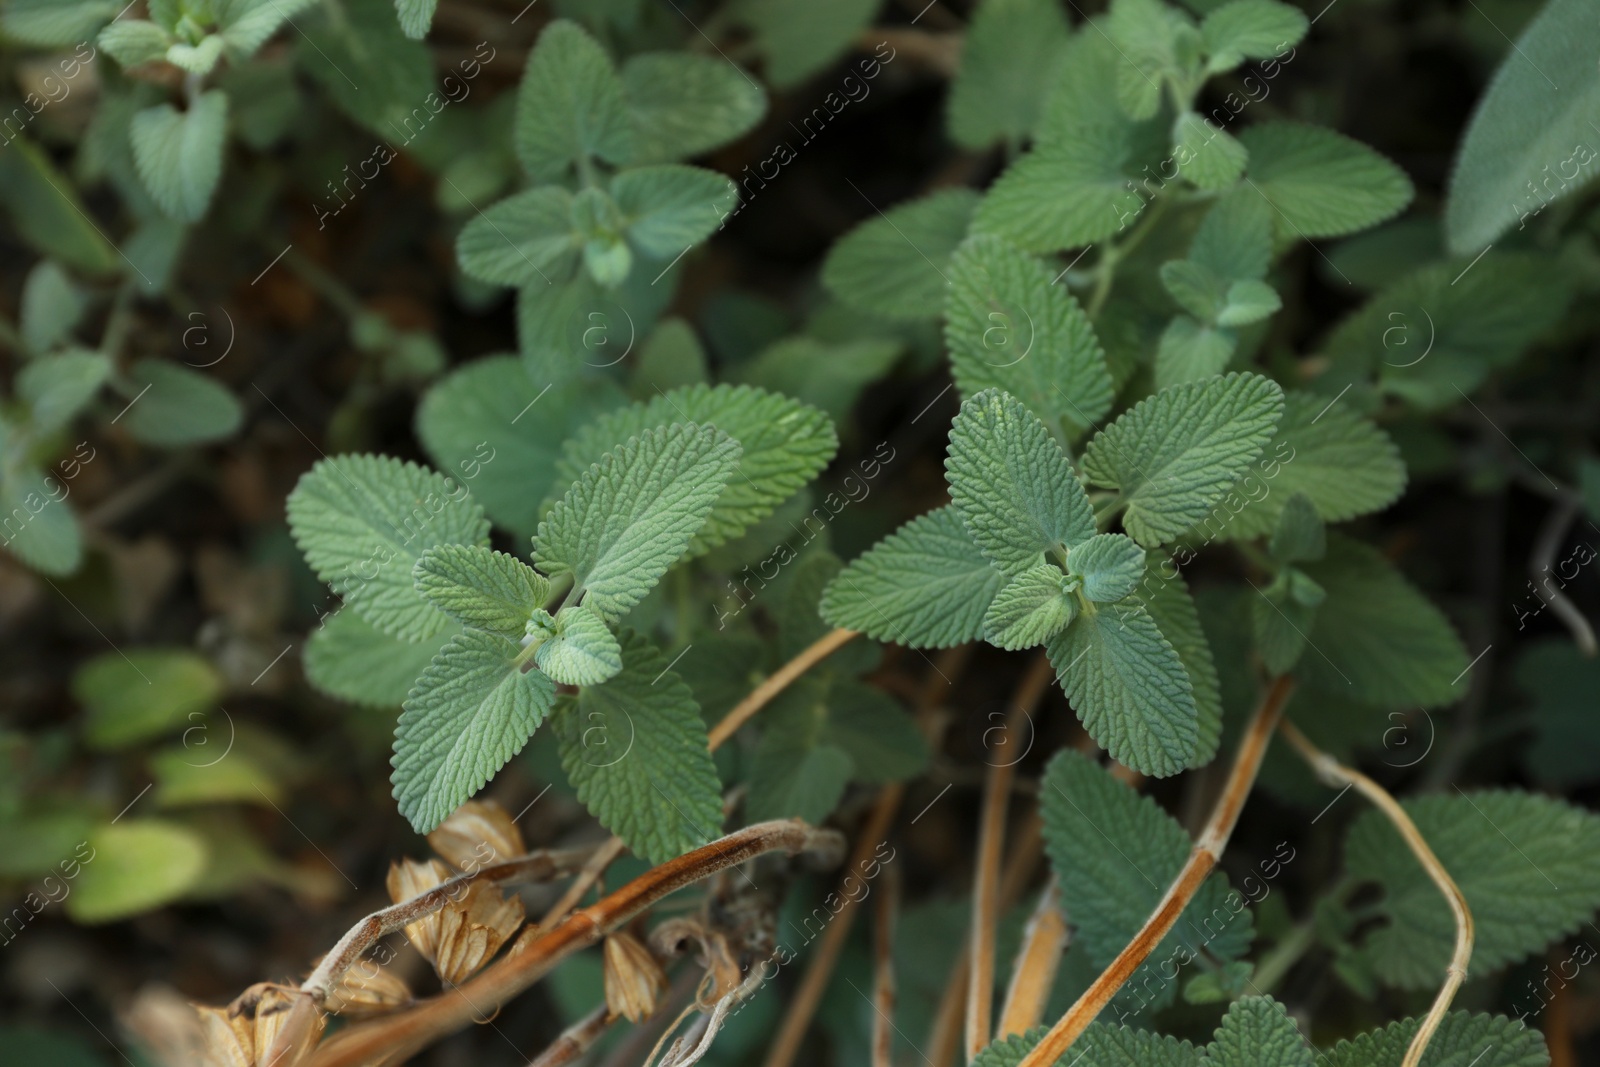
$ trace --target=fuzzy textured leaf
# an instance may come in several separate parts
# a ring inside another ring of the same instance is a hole
[[[538,180],[557,181],[583,157],[596,157],[609,163],[625,163],[633,152],[632,123],[626,108],[623,83],[602,47],[579,24],[560,18],[545,27],[529,57],[518,96],[514,133],[515,151],[529,175]]]
[[[1502,1016],[1455,1011],[1447,1013],[1429,1042],[1419,1067],[1549,1067],[1550,1058],[1541,1033],[1520,1021]],[[1337,1044],[1319,1059],[1320,1067],[1400,1067],[1421,1022],[1410,1017]]]
[[[597,685],[614,676],[623,668],[620,645],[601,617],[586,606],[574,605],[563,608],[554,618],[555,633],[539,647],[535,657],[537,666],[558,683],[579,686]]]
[[[365,706],[391,708],[401,706],[420,675],[460,629],[452,624],[442,633],[418,642],[405,641],[377,629],[353,610],[336,612],[310,633],[302,652],[303,666],[309,683],[333,697]]]
[[[970,189],[947,189],[898,205],[879,215],[875,214],[834,242],[822,267],[822,282],[839,301],[859,310],[907,322],[938,317],[944,304],[952,255],[964,237],[980,197]]]
[[[667,163],[696,156],[739,138],[759,123],[767,109],[766,94],[747,74],[719,56],[677,52],[659,52],[631,56],[622,67],[621,75],[627,110],[632,123],[632,164]]]
[[[545,603],[551,593],[548,581],[517,558],[476,544],[446,544],[427,549],[418,559],[412,570],[416,590],[438,609],[469,628],[487,631],[512,640],[521,640],[531,614]]]
[[[179,112],[170,104],[160,104],[144,109],[134,116],[129,132],[136,169],[147,191],[166,214],[185,223],[199,221],[206,213],[221,176],[228,110],[228,96],[218,89],[202,93],[187,112]]]
[[[1072,621],[1076,614],[1077,601],[1064,591],[1065,577],[1057,566],[1047,563],[1041,563],[1015,576],[996,594],[985,615],[983,626],[985,639],[1000,648],[1013,651],[1034,647],[1056,635]]]

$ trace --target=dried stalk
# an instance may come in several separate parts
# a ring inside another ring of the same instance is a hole
[[[607,1006],[603,1003],[585,1017],[566,1029],[550,1046],[529,1062],[528,1067],[562,1067],[576,1060],[593,1045],[617,1017],[611,1014]]]
[[[1292,723],[1284,721],[1279,728],[1284,737],[1310,765],[1324,782],[1335,787],[1352,786],[1370,801],[1388,818],[1443,896],[1453,915],[1456,929],[1454,952],[1447,968],[1445,981],[1412,1041],[1402,1062],[1402,1067],[1417,1067],[1434,1033],[1445,1017],[1456,992],[1466,977],[1474,940],[1474,925],[1466,899],[1413,822],[1393,796],[1367,776],[1340,763],[1319,749]]]
[[[1025,723],[1029,721],[1055,674],[1047,657],[1041,654],[1035,659],[1015,693],[998,745],[993,749],[983,797],[973,895],[973,918],[969,933],[970,964],[965,1026],[967,1060],[974,1058],[991,1040],[994,980],[994,942],[999,913],[1000,866],[1007,811],[1015,766],[1027,751],[1020,741]]]
[[[319,1046],[307,1062],[308,1067],[352,1067],[379,1061],[403,1059],[441,1036],[500,1009],[509,1000],[551,972],[564,959],[599,940],[673,892],[767,852],[816,853],[835,863],[843,849],[843,839],[837,832],[816,829],[798,820],[781,820],[754,824],[652,869],[589,907],[578,909],[548,932],[529,927],[505,955],[463,986],[393,1015],[348,1027]]]
[[[1018,1067],[1048,1067],[1062,1056],[1162,940],[1218,862],[1256,778],[1265,750],[1293,687],[1293,678],[1285,675],[1274,682],[1255,713],[1243,737],[1229,777],[1207,823],[1183,868],[1134,939],[1027,1055]]]
[[[896,998],[893,951],[900,891],[899,869],[891,867],[886,870],[883,890],[879,896],[874,935],[875,977],[873,999],[875,1013],[872,1048],[872,1067],[893,1067],[893,1021]]]
[[[1008,989],[997,1034],[1001,1038],[1017,1035],[1039,1025],[1064,952],[1068,943],[1069,932],[1061,909],[1059,885],[1052,875],[1041,893],[1036,907],[1027,925]]]
[[[762,683],[730,711],[709,733],[709,748],[714,751],[763,707],[809,669],[858,635],[856,631],[839,628],[831,631],[802,651]]]
[[[316,1004],[321,1005],[347,971],[380,938],[436,912],[461,899],[467,887],[478,881],[500,886],[549,880],[578,869],[594,852],[594,848],[584,847],[564,850],[543,850],[471,872],[458,875],[421,894],[372,913],[352,927],[329,952],[299,988],[311,994]]]
[[[614,836],[596,848],[561,897],[547,911],[538,924],[540,929],[550,929],[573,909],[584,895],[599,879],[609,865],[617,859],[626,847],[619,837]]]

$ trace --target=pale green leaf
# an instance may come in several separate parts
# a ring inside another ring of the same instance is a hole
[[[124,67],[131,67],[163,58],[173,40],[166,30],[154,22],[140,19],[121,19],[108,24],[99,34],[96,44]]]
[[[1173,159],[1183,177],[1200,189],[1213,192],[1225,189],[1237,182],[1245,168],[1248,152],[1236,138],[1196,112],[1188,111],[1177,116],[1172,131]],[[1251,0],[1235,0],[1243,4]]]
[[[242,745],[235,745],[216,757],[209,757],[206,750],[182,745],[155,753],[149,758],[149,766],[156,783],[152,799],[159,807],[168,809],[222,803],[279,804],[283,798],[283,788],[269,770]]]
[[[1246,127],[1238,138],[1250,154],[1246,180],[1273,205],[1275,224],[1281,236],[1288,238],[1310,238],[1340,236],[1373,226],[1396,215],[1410,203],[1414,190],[1408,177],[1396,165],[1367,146],[1323,127],[1287,122],[1267,122]]]
[[[849,755],[854,765],[852,780],[879,783],[911,779],[926,770],[930,755],[927,742],[915,719],[894,700],[877,688],[848,679],[834,680],[828,695],[828,718],[823,738]]]
[[[1272,287],[1261,281],[1249,280],[1236,281],[1228,288],[1222,309],[1217,314],[1216,321],[1220,326],[1229,327],[1246,325],[1257,322],[1271,315],[1281,308],[1281,299]]]
[[[1183,13],[1159,0],[1113,0],[1103,31],[1112,39],[1124,61],[1116,70],[1115,91],[1124,113],[1135,119],[1149,119],[1155,115],[1161,103],[1162,85],[1180,76],[1183,64],[1178,55],[1180,36],[1194,37],[1193,25]]]
[[[1149,547],[1170,540],[1200,519],[1249,467],[1270,438],[1284,408],[1282,391],[1273,381],[1254,374],[1229,374],[1163,390],[1135,406],[1090,440],[1082,458],[1082,470],[1092,484],[1118,488],[1127,508],[1122,519],[1130,535]]]
[[[933,319],[940,314],[946,298],[951,257],[964,237],[979,199],[977,192],[965,188],[942,190],[898,205],[879,215],[875,214],[837,240],[830,249],[822,269],[822,282],[838,300],[858,310],[906,321]]]
[[[1210,644],[1202,627],[1195,602],[1182,575],[1173,563],[1159,552],[1151,552],[1146,562],[1146,575],[1135,595],[1157,625],[1161,634],[1175,649],[1191,682],[1197,713],[1198,746],[1188,765],[1191,769],[1207,764],[1215,757],[1220,743],[1223,715],[1220,680]]]
[[[1551,1061],[1542,1034],[1521,1020],[1463,1011],[1447,1012],[1429,1041],[1419,1067],[1548,1067]],[[1320,1067],[1401,1067],[1421,1022],[1416,1018],[1408,1018],[1348,1040],[1342,1040],[1318,1060]]]
[[[1042,422],[1016,399],[997,390],[985,390],[966,400],[952,427],[945,467],[953,505],[973,540],[1002,573],[1014,576],[1037,564],[1045,552],[1059,553],[1095,535],[1095,520],[1088,498],[1056,442]]]
[[[1072,621],[1077,612],[1077,601],[1066,589],[1068,582],[1058,567],[1048,563],[1041,563],[1013,576],[994,596],[983,619],[984,638],[998,647],[1011,651],[1034,647],[1056,635]]]
[[[1232,0],[1210,11],[1201,23],[1201,32],[1208,56],[1207,71],[1212,73],[1234,69],[1246,59],[1268,59],[1280,54],[1283,48],[1298,44],[1310,26],[1306,15],[1296,8],[1276,0]]]
[[[1145,573],[1145,551],[1128,537],[1118,534],[1097,534],[1070,549],[1067,558],[1068,573],[1081,578],[1083,595],[1094,603],[1111,603],[1131,594],[1138,586]]]
[[[750,76],[720,56],[677,52],[658,52],[631,56],[620,69],[626,106],[632,125],[632,164],[667,163],[700,155],[734,140],[753,129],[767,111],[766,95]]]
[[[973,13],[967,27],[958,69],[951,83],[948,101],[948,124],[952,140],[966,149],[979,150],[998,142],[1016,145],[1033,132],[1049,81],[1068,39],[1068,26],[1062,8],[1050,0],[983,0]]]
[[[196,222],[205,215],[222,174],[229,97],[219,89],[202,93],[184,113],[165,103],[140,110],[133,118],[130,133],[135,166],[147,191],[166,214],[181,221]]]
[[[583,603],[613,622],[641,600],[671,565],[683,555],[738,465],[741,450],[737,441],[713,427],[679,423],[669,427],[646,430],[609,452],[582,474],[541,523],[534,540],[537,562],[551,578],[570,573],[583,592]]]
[[[575,703],[563,703],[554,720],[564,770],[582,802],[606,828],[621,837],[635,853],[653,864],[665,862],[718,836],[722,822],[721,786],[710,754],[705,724],[690,689],[669,667],[669,659],[638,635],[624,629],[620,635],[624,670],[603,684],[584,688]]]
[[[1326,529],[1313,501],[1305,492],[1297,491],[1288,496],[1281,510],[1269,544],[1269,551],[1274,559],[1282,564],[1321,559],[1326,553]]]
[[[1267,201],[1247,185],[1241,185],[1218,197],[1202,221],[1189,250],[1188,260],[1218,277],[1231,280],[1259,280],[1265,277],[1271,260],[1274,210]]]
[[[681,318],[668,318],[658,324],[644,344],[630,378],[630,393],[635,400],[648,401],[658,395],[679,388],[706,383],[710,376],[706,353],[693,328]]]
[[[1123,169],[1133,155],[1130,130],[1123,124],[1073,127],[1022,156],[1007,169],[986,193],[973,219],[972,232],[998,235],[1031,252],[1052,252],[1094,243],[1124,231],[1137,220],[1146,202],[1130,186],[1130,179]]]
[[[111,363],[103,354],[82,350],[71,350],[26,364],[17,375],[15,386],[18,398],[28,405],[31,424],[39,434],[48,434],[66,426],[95,396],[111,372]]]
[[[1486,974],[1542,951],[1548,944],[1573,934],[1600,908],[1600,817],[1552,798],[1507,790],[1465,792],[1458,789],[1402,802],[1424,839],[1461,889],[1474,920],[1475,934],[1472,962],[1475,973]],[[1389,822],[1376,812],[1366,812],[1352,827],[1346,843],[1346,864],[1353,879],[1376,881],[1384,891],[1378,909],[1387,922],[1369,933],[1360,950],[1387,984],[1411,990],[1436,987],[1452,953],[1455,925],[1445,899]]]
[[[1173,260],[1162,264],[1159,273],[1164,288],[1182,308],[1201,320],[1212,321],[1226,302],[1228,280],[1211,269],[1191,260]]]
[[[395,708],[401,706],[418,678],[460,628],[452,623],[441,633],[417,642],[406,641],[378,630],[353,610],[341,610],[325,619],[323,624],[312,630],[301,652],[306,679],[315,687],[336,698],[369,707]]]
[[[89,215],[72,183],[54,167],[48,155],[24,135],[11,135],[4,151],[0,151],[0,197],[18,234],[45,255],[93,274],[103,275],[123,270],[127,263]]]
[[[340,18],[299,20],[299,65],[317,81],[326,97],[350,118],[378,135],[392,152],[414,144],[421,148],[447,98],[435,90],[437,81],[429,47],[404,35],[396,18],[394,0],[339,0]]]
[[[438,0],[396,0],[397,12],[403,32],[410,38],[420,40],[426,36],[431,26]]]
[[[1257,648],[1268,673],[1274,677],[1291,671],[1304,654],[1309,632],[1313,631],[1319,603],[1305,603],[1306,599],[1315,599],[1315,594],[1307,597],[1307,589],[1321,589],[1317,583],[1291,568],[1264,589],[1257,588],[1258,595],[1251,599],[1252,625]],[[1296,597],[1297,586],[1301,595]]]
[[[632,125],[625,103],[623,84],[604,49],[578,24],[561,18],[545,26],[529,58],[518,95],[514,134],[515,151],[529,175],[539,180],[559,180],[583,158],[595,157],[610,163],[626,162],[633,150]]]
[[[1317,1058],[1282,1004],[1266,996],[1245,996],[1230,1006],[1205,1053],[1204,1062],[1208,1067],[1317,1067]]]
[[[322,2],[322,0],[221,0],[217,5],[221,39],[231,59],[238,62],[253,56],[279,28],[301,13]],[[397,0],[397,2],[414,4],[418,0]]]
[[[750,777],[749,816],[752,820],[797,818],[820,825],[836,807],[856,768],[851,754],[828,738],[828,685],[814,681],[807,685],[793,687],[761,716],[762,736],[756,751]]]
[[[115,0],[11,0],[0,8],[0,27],[10,37],[24,44],[47,48],[58,47],[70,48],[95,37],[96,32],[123,9],[123,4]]]
[[[83,539],[72,507],[66,503],[71,488],[58,478],[30,466],[13,465],[0,478],[0,544],[32,568],[50,575],[65,576],[76,572],[82,560]]]
[[[765,76],[778,89],[790,89],[839,58],[870,25],[883,0],[741,0],[736,9],[740,20],[754,32],[756,46],[766,55]],[[817,106],[839,110],[849,98],[837,90]],[[886,65],[898,54],[891,47],[886,55],[882,44],[872,53]],[[862,60],[862,77],[876,76],[866,74],[866,60]]]
[[[622,653],[618,641],[598,614],[584,605],[570,605],[557,613],[553,621],[554,633],[538,647],[535,657],[536,665],[558,683],[577,686],[597,685],[616,675],[622,668]]]
[[[46,353],[71,335],[81,322],[88,303],[88,296],[56,262],[46,259],[39,262],[28,274],[23,286],[19,319],[19,328],[24,341],[34,355]]]
[[[119,748],[155,737],[189,723],[192,717],[211,710],[223,691],[223,679],[207,660],[187,650],[149,648],[102,654],[89,661],[74,674],[72,686],[74,698],[86,708],[85,740],[97,748]]]
[[[735,207],[738,193],[730,179],[708,169],[675,164],[630,168],[617,175],[611,183],[611,193],[620,211],[629,241],[646,257],[670,260],[707,238]]]
[[[142,359],[130,366],[127,376],[136,396],[119,419],[128,432],[142,442],[160,447],[174,448],[220,440],[232,436],[243,420],[243,408],[231,392],[214,378],[191,368],[156,359]]]
[[[858,339],[833,342],[806,335],[782,338],[730,371],[731,379],[778,393],[786,394],[821,409],[834,420],[845,421],[864,388],[884,378],[905,349],[901,341],[889,339]]]
[[[1087,316],[1063,285],[1053,284],[1050,271],[1043,263],[994,237],[976,237],[964,244],[950,261],[945,336],[957,385],[969,397],[989,387],[1006,390],[1035,412],[1053,419],[1057,429],[1065,426],[1081,432],[1093,426],[1110,409],[1113,393],[1105,356]]]
[[[1225,370],[1235,351],[1237,339],[1232,330],[1204,324],[1187,315],[1177,315],[1169,322],[1159,341],[1155,365],[1155,381],[1158,389],[1165,389],[1216,376]]]
[[[1510,47],[1475,110],[1459,148],[1450,177],[1445,213],[1446,231],[1451,252],[1469,256],[1495,240],[1515,222],[1519,231],[1549,203],[1583,189],[1600,169],[1590,121],[1600,108],[1600,72],[1593,58],[1600,53],[1600,27],[1591,4],[1581,0],[1549,0]]]
[[[302,477],[286,503],[291,533],[314,572],[353,608],[377,628],[405,640],[417,641],[444,630],[451,620],[415,591],[412,570],[426,549],[443,544],[487,545],[488,523],[461,483],[408,462],[373,455],[345,455],[322,460]]]
[[[224,43],[223,39],[220,35],[210,34],[201,39],[199,45],[191,45],[183,41],[178,41],[169,47],[166,54],[167,61],[188,73],[203,76],[211,73],[222,56]]]
[[[694,385],[655,395],[650,401],[618,409],[583,425],[562,448],[556,471],[561,482],[576,480],[589,465],[599,462],[606,452],[643,431],[687,420],[713,426],[734,439],[742,450],[737,467],[702,526],[690,541],[689,551],[695,556],[735,539],[806,485],[832,460],[838,445],[832,424],[822,412],[786,397],[746,386]]]
[[[416,590],[434,606],[467,627],[491,632],[514,641],[523,638],[529,618],[550,598],[549,582],[517,558],[476,544],[443,544],[428,549],[420,555],[412,570]]]
[[[1065,1067],[1201,1067],[1201,1054],[1187,1041],[1130,1026],[1113,1026],[1102,1020],[1090,1024],[1073,1046]],[[1045,1032],[1043,1026],[1021,1034],[999,1038],[981,1050],[972,1061],[971,1067],[1019,1067],[1027,1053],[1037,1044]]]
[[[482,631],[466,631],[452,638],[415,683],[397,723],[392,775],[393,793],[401,813],[418,833],[428,833],[485,785],[494,774],[519,751],[545,717],[554,698],[554,683],[539,671],[524,671],[515,663],[520,648],[514,641]]]
[[[472,216],[457,237],[457,258],[464,273],[481,281],[508,286],[543,284],[569,276],[583,239],[572,219],[572,194],[558,186],[544,186],[513,195]]]
[[[922,648],[944,648],[982,637],[984,614],[1005,579],[977,549],[953,508],[947,506],[910,521],[851,564],[829,585],[819,610],[830,624],[857,630],[874,639]]]
[[[119,920],[175,901],[199,879],[206,865],[207,851],[202,838],[184,826],[167,821],[133,819],[126,822],[101,826],[90,835],[91,860],[85,862],[64,903],[70,917],[78,923],[91,924]]]

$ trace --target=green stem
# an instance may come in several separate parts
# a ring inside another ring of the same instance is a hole
[[[1271,992],[1293,967],[1317,941],[1314,925],[1309,919],[1294,926],[1260,962],[1252,979],[1252,991],[1264,994]]]
[[[291,247],[283,256],[283,262],[318,294],[348,318],[353,319],[365,311],[359,297],[336,277],[312,260]]]
[[[103,354],[115,362],[132,327],[132,306],[135,289],[134,283],[129,281],[123,283],[118,289],[111,308],[102,337],[100,348]]]
[[[1129,235],[1125,241],[1108,245],[1095,269],[1096,283],[1086,309],[1091,320],[1096,319],[1103,308],[1110,294],[1116,270],[1120,263],[1144,240],[1164,211],[1168,200],[1158,194],[1146,207],[1143,218]]]

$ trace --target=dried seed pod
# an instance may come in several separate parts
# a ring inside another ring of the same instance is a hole
[[[522,924],[525,914],[520,897],[506,897],[499,889],[481,882],[460,887],[456,897],[441,910],[405,926],[406,937],[430,963],[443,981],[454,984],[465,980],[491,958]],[[440,860],[421,862],[408,859],[392,865],[386,882],[392,899],[398,903],[435,887],[453,875],[449,868]]]
[[[414,998],[405,982],[369,958],[359,961],[346,972],[326,1000],[325,1007],[329,1012],[349,1017],[367,1017],[389,1013],[411,1004]]]
[[[458,808],[427,836],[430,846],[456,868],[470,873],[524,854],[527,850],[519,830],[508,814],[498,805],[489,801],[469,800]]]
[[[263,982],[249,987],[224,1009],[199,1007],[206,1061],[219,1067],[292,1067],[301,1062],[316,1044],[326,1018],[312,1003],[310,996],[296,988]]]
[[[667,984],[664,972],[648,948],[630,933],[618,932],[607,937],[603,945],[605,997],[608,1009],[636,1024],[654,1013],[659,993]]]

